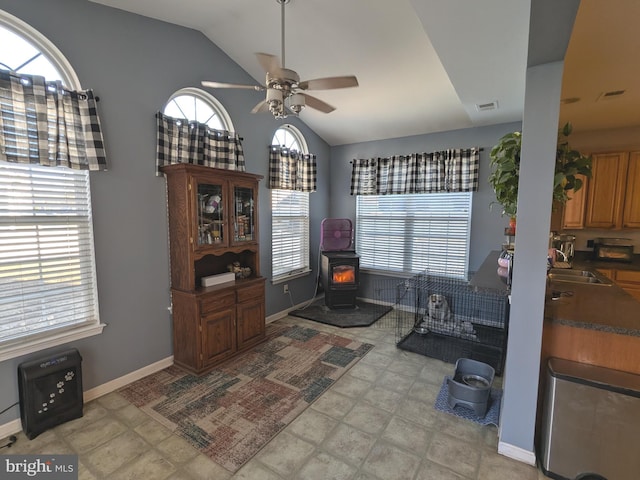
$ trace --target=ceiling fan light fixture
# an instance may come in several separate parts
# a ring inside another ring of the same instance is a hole
[[[268,88],[266,95],[266,102],[269,106],[269,110],[276,118],[280,118],[283,113],[283,95],[282,91],[276,88]]]
[[[287,105],[290,110],[296,114],[299,114],[301,110],[305,107],[306,102],[305,101],[305,96],[299,93],[295,93],[290,95],[287,99]]]

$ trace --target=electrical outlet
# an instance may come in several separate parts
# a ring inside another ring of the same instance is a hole
[[[594,248],[594,240],[592,239],[588,240],[587,241],[587,248]]]
[[[289,294],[289,288],[288,284],[284,284],[283,287],[283,293],[287,294],[288,292]]]

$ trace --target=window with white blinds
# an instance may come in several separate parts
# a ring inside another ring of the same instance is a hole
[[[65,167],[46,167],[0,162],[0,348],[13,344],[74,328],[95,326],[99,323],[89,181],[88,171],[73,170]]]
[[[310,271],[309,248],[309,193],[290,190],[282,190],[272,189],[271,193],[272,207],[272,281],[275,282]]]
[[[468,192],[458,193],[413,194],[403,195],[357,195],[356,230],[356,246],[360,259],[361,268],[394,273],[415,273],[428,270],[436,274],[444,274],[455,277],[463,277],[467,274],[471,218],[472,195]]]

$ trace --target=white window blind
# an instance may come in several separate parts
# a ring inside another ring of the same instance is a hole
[[[59,167],[46,167],[4,163],[0,164],[0,346],[9,345],[25,339],[36,338],[72,328],[99,324],[89,182],[88,172]]]
[[[467,274],[471,216],[471,192],[458,193],[417,194],[401,195],[357,195],[356,246],[360,259],[360,268],[400,273],[415,273],[428,270],[436,274],[444,274],[457,277],[463,277]]]
[[[309,258],[309,193],[289,190],[272,189],[271,193],[272,197],[272,281],[277,281],[295,275],[310,271]]]

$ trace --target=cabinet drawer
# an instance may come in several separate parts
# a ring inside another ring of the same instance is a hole
[[[640,271],[626,270],[617,270],[616,275],[616,281],[626,283],[640,284]]]
[[[238,303],[241,303],[250,300],[264,297],[264,285],[262,284],[252,286],[238,289],[237,292],[237,299]]]
[[[202,316],[210,312],[217,311],[226,307],[234,306],[235,302],[234,293],[232,292],[222,294],[213,294],[202,297],[200,301],[200,310]]]

